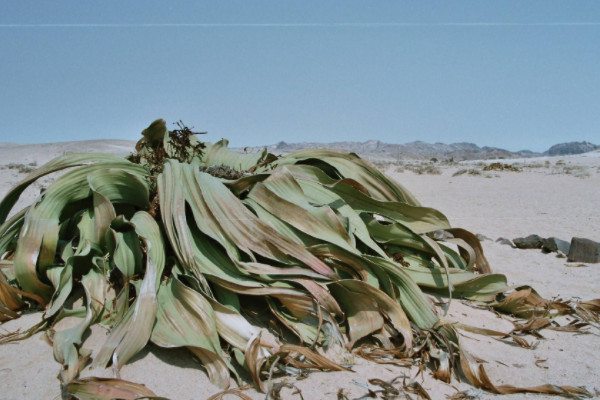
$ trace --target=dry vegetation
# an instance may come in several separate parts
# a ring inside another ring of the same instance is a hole
[[[10,163],[4,166],[0,166],[0,170],[5,168],[10,170],[14,170],[22,174],[27,174],[35,170],[37,166],[37,162],[33,162],[28,164],[24,164]]]
[[[397,161],[374,161],[373,163],[382,170],[399,172],[400,173],[409,172],[420,175],[437,175],[444,174],[446,170],[453,176],[459,176],[464,175],[488,178],[497,178],[501,176],[499,173],[505,173],[529,171],[536,171],[540,173],[569,175],[578,178],[589,178],[592,174],[600,172],[600,167],[591,168],[584,165],[572,165],[563,160],[558,160],[553,163],[549,160],[539,161],[521,161],[509,163],[482,161],[455,161],[452,159],[439,161],[435,159],[427,161],[423,160]]]

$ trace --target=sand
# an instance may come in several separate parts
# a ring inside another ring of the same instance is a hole
[[[522,172],[498,172],[453,176],[458,170],[481,167],[477,162],[437,165],[441,173],[437,175],[396,172],[397,166],[388,164],[386,171],[413,192],[423,205],[434,207],[446,214],[453,226],[462,227],[492,239],[481,242],[494,271],[507,275],[510,285],[530,284],[544,297],[579,298],[588,299],[600,297],[600,264],[587,264],[582,267],[574,267],[564,259],[535,250],[520,250],[494,242],[499,237],[513,238],[535,233],[543,237],[555,236],[568,241],[574,236],[600,240],[600,152],[582,155],[519,160],[500,160],[504,163],[517,163],[524,168]],[[586,386],[592,393],[600,386],[600,332],[590,329],[588,334],[573,334],[548,330],[542,331],[543,338],[525,337],[530,342],[540,341],[534,350],[524,349],[510,343],[472,334],[462,338],[463,344],[475,355],[487,361],[486,369],[494,382],[524,386],[551,383],[562,385]],[[200,364],[184,350],[166,350],[149,346],[121,370],[121,378],[144,383],[158,395],[176,399],[203,399],[219,391],[208,380]],[[57,377],[60,367],[53,359],[51,347],[38,334],[21,342],[0,346],[0,399],[60,399],[60,389]],[[298,380],[294,377],[284,377],[275,381],[294,383],[301,391],[305,399],[336,399],[340,388],[350,400],[368,395],[368,388],[379,389],[367,383],[371,378],[390,379],[399,376],[415,377],[416,370],[403,367],[373,364],[355,356],[353,372],[312,372],[306,379]],[[0,147],[0,196],[25,175],[14,165],[45,161],[65,150],[58,146],[20,147]],[[487,311],[475,309],[454,300],[448,318],[492,329],[511,330],[510,322]],[[493,399],[500,397],[455,380],[449,385],[433,379],[428,371],[417,378],[433,399],[443,399],[459,390],[469,390],[474,398]],[[19,319],[0,325],[0,332],[29,327],[41,318],[41,313],[28,313]],[[107,335],[104,329],[95,327],[83,346],[96,348]],[[25,194],[20,204],[28,205],[40,189],[39,185]],[[83,375],[113,376],[111,370],[86,370]],[[550,396],[519,394],[501,397],[511,399],[533,398],[542,399]],[[264,399],[265,395],[249,388],[244,393],[254,399]],[[282,398],[300,398],[290,389],[283,389]],[[112,148],[119,154],[126,154],[127,145]]]

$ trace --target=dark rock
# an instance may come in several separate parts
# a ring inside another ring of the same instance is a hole
[[[570,243],[566,241],[553,237],[542,240],[542,251],[546,253],[555,252],[560,252],[564,254],[568,254],[570,247]]]
[[[508,245],[513,248],[515,248],[516,247],[511,240],[503,237],[499,237],[501,238],[496,239],[496,242],[504,245]]]
[[[533,234],[524,238],[522,237],[517,238],[513,239],[513,242],[517,248],[522,249],[541,249],[542,245],[543,238],[537,235]]]
[[[600,263],[600,243],[593,241],[589,239],[573,237],[571,241],[570,248],[568,255],[568,261],[574,262],[595,263]]]

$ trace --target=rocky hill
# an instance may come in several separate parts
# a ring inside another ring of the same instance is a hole
[[[600,149],[600,146],[585,141],[583,142],[572,142],[557,144],[551,147],[543,154],[553,156],[566,155],[579,154],[588,152]]]
[[[407,159],[420,160],[429,160],[433,158],[440,160],[479,160],[505,158],[521,158],[547,155],[551,156],[560,155],[578,154],[596,150],[600,150],[600,146],[587,142],[571,142],[554,145],[544,153],[538,153],[527,150],[512,152],[504,149],[493,147],[480,147],[475,144],[466,142],[446,144],[442,143],[429,143],[418,141],[402,144],[395,144],[387,143],[377,140],[371,140],[364,142],[352,142],[348,141],[323,143],[310,142],[296,143],[287,143],[282,141],[273,145],[266,146],[270,152],[278,155],[306,149],[325,148],[333,148],[356,153],[363,157],[374,160],[394,161]],[[31,144],[0,143],[0,164],[17,163],[27,164],[33,161],[44,163],[61,154],[72,152],[97,152],[110,153],[125,156],[134,150],[135,142],[122,140],[91,140],[57,143]],[[246,148],[246,151],[256,151],[262,147],[256,147]]]
[[[292,143],[280,142],[275,145],[268,146],[268,150],[278,155],[300,150],[318,148],[332,148],[352,152],[370,158],[397,160],[398,159],[427,159],[436,158],[440,160],[467,160],[501,158],[528,157],[542,155],[526,150],[515,152],[493,147],[480,147],[475,144],[462,142],[449,144],[439,143],[434,144],[418,141],[402,144],[391,144],[376,140],[372,140],[361,143],[357,142],[342,142],[320,143],[309,142],[301,143]]]

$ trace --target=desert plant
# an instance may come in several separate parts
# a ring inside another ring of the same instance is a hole
[[[407,170],[419,175],[440,175],[442,172],[440,168],[436,166],[434,162],[418,162],[414,163],[408,163],[400,166],[394,171],[402,173]]]
[[[30,163],[26,165],[24,164],[13,163],[9,163],[7,166],[8,169],[13,169],[20,173],[29,173],[35,170],[35,165],[36,167],[37,163]]]
[[[419,175],[424,175],[422,174],[431,175],[440,175],[442,172],[440,168],[438,167],[433,163],[423,163],[412,169],[411,170],[411,171]]]
[[[482,171],[477,169],[471,168],[473,169],[461,169],[453,173],[453,177],[462,175],[466,174],[476,176],[482,175]]]
[[[533,391],[567,395],[588,393],[582,388],[547,386],[526,389],[491,384],[480,363],[459,346],[457,330],[466,326],[441,322],[438,311],[424,292],[469,299],[518,316],[544,318],[563,313],[597,313],[600,308],[597,302],[570,304],[543,300],[529,287],[510,292],[505,276],[492,273],[475,235],[452,226],[441,212],[423,206],[404,188],[355,155],[333,150],[306,150],[278,158],[264,150],[246,155],[228,150],[226,141],[203,143],[185,125],[168,132],[164,119],[156,121],[143,131],[135,153],[126,159],[104,154],[64,154],[32,172],[0,201],[0,247],[5,273],[0,272],[0,321],[17,318],[19,310],[38,304],[44,311],[44,321],[27,332],[3,335],[0,342],[16,340],[40,330],[51,332],[55,358],[62,366],[60,378],[65,393],[77,397],[111,395],[107,389],[114,386],[125,399],[153,395],[142,386],[118,380],[77,379],[92,354],[82,347],[82,337],[92,324],[103,324],[111,329],[105,344],[92,358],[94,367],[121,367],[150,342],[162,347],[186,347],[202,361],[212,382],[224,388],[244,369],[259,389],[265,390],[265,372],[278,360],[301,368],[344,369],[318,352],[323,348],[362,349],[358,354],[368,357],[412,357],[435,362],[435,377],[449,381],[452,367],[460,368],[469,382],[498,393]],[[35,180],[62,169],[69,169],[43,192],[35,203],[7,218],[21,193]],[[78,318],[79,323],[70,329],[54,332],[53,327],[65,317]],[[84,307],[70,307],[80,298]]]
[[[501,163],[499,162],[495,162],[490,164],[483,167],[483,171],[507,171],[520,172],[521,170],[522,169],[512,164]]]

